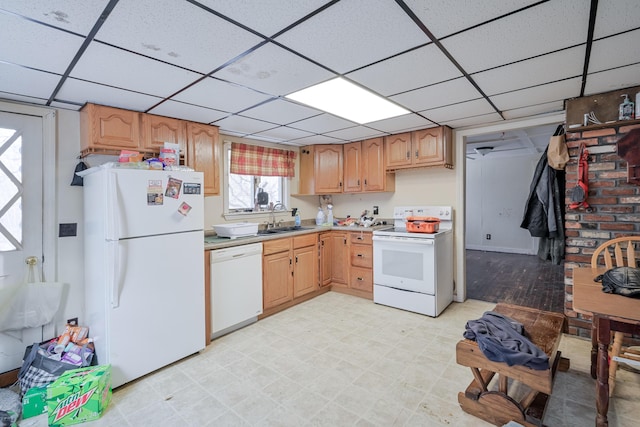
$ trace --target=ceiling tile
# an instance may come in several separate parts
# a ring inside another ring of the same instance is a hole
[[[173,64],[203,73],[208,73],[255,45],[264,40],[186,1],[180,2],[172,0],[156,0],[152,3],[134,0],[120,0],[109,17],[96,35],[96,39]]]
[[[461,72],[454,65],[434,44],[426,46],[372,65],[349,74],[346,76],[382,95],[387,96],[462,76]]]
[[[50,71],[63,74],[83,42],[83,38],[57,30],[11,15],[0,13],[0,27],[2,31],[2,41],[0,45],[0,61],[36,68],[45,71]]]
[[[121,108],[130,109],[137,111],[145,111],[162,100],[162,98],[156,97],[103,85],[75,79],[69,77],[64,83],[56,97],[57,100],[73,102],[82,104],[89,102]]]
[[[448,38],[442,41],[444,46],[468,73],[476,72],[582,43],[586,41],[589,9],[582,0],[562,0],[564,1],[548,2]]]
[[[562,100],[578,96],[581,88],[581,77],[562,81],[511,92],[489,97],[501,112],[502,111]]]
[[[640,2],[633,0],[628,0],[624,1],[602,1],[598,3],[597,13],[594,31],[594,37],[595,39],[607,36],[639,27],[640,25],[638,19],[640,16]]]
[[[0,99],[4,100],[8,100],[21,102],[34,104],[41,105],[45,105],[48,99],[35,97],[31,97],[14,93],[8,92],[4,92],[0,91]]]
[[[218,120],[227,115],[227,113],[202,107],[169,100],[148,111],[149,113],[154,114],[188,120],[203,123],[209,123]]]
[[[277,41],[339,73],[344,73],[425,43],[430,41],[426,35],[415,25],[404,11],[394,2],[372,2],[368,0],[351,0],[337,3],[275,39]]]
[[[353,141],[362,140],[375,137],[382,136],[386,135],[386,133],[363,126],[356,126],[349,128],[340,130],[327,133],[324,135],[348,141]]]
[[[248,108],[265,101],[270,98],[270,96],[233,84],[225,82],[212,78],[206,78],[175,96],[172,99],[206,107],[234,113]]]
[[[93,41],[71,72],[71,76],[82,79],[157,96],[167,97],[192,82],[201,77],[201,75],[118,49]]]
[[[56,75],[0,62],[0,91],[28,96],[41,98],[46,100],[50,97],[61,78],[61,76]]]
[[[492,113],[490,114],[484,115],[454,120],[449,121],[445,121],[441,123],[455,129],[471,126],[481,125],[503,121],[503,120],[498,113]]]
[[[213,124],[220,127],[221,131],[226,132],[240,133],[244,135],[259,132],[276,127],[273,123],[270,123],[245,117],[234,115],[217,121]]]
[[[585,94],[586,96],[640,85],[640,64],[637,64],[587,75],[587,82],[585,86]],[[632,94],[628,94],[633,98]]]
[[[582,75],[585,52],[585,45],[542,56],[471,75],[473,79],[488,96],[541,84],[549,82]]]
[[[271,36],[312,12],[328,2],[327,0],[297,0],[294,2],[284,2],[280,0],[241,1],[215,0],[200,0],[201,3],[222,14],[266,36]]]
[[[330,144],[344,143],[344,140],[331,137],[324,135],[314,135],[289,141],[289,142],[295,143],[301,145]]]
[[[70,110],[77,111],[81,109],[83,105],[72,104],[68,103],[60,102],[53,101],[50,105],[50,107],[55,108]]]
[[[293,122],[320,114],[320,111],[284,100],[278,99],[258,106],[250,109],[242,113],[243,116],[262,120],[281,125],[289,124]]]
[[[511,0],[507,2],[503,0],[484,0],[480,2],[476,0],[455,0],[452,5],[452,0],[405,0],[405,2],[435,36],[440,38],[453,33],[482,23],[494,18],[514,11],[526,6],[537,2],[539,0]]]
[[[109,0],[85,0],[78,2],[70,2],[67,0],[30,0],[28,1],[4,1],[0,2],[0,8],[60,28],[86,36],[90,31],[107,5]]]
[[[640,62],[640,30],[636,30],[631,32],[597,41],[593,42],[589,65],[589,73],[595,72]],[[640,25],[640,19],[638,19],[638,25]]]
[[[443,107],[420,111],[421,114],[431,120],[437,123],[444,123],[445,121],[449,121],[483,115],[495,112],[495,110],[486,99],[482,98],[469,101],[463,102]]]
[[[335,75],[316,65],[275,45],[269,43],[261,47],[234,63],[214,74],[215,77],[261,91],[276,96],[283,96],[336,76]]]
[[[393,133],[400,132],[404,130],[418,129],[430,127],[434,126],[434,123],[414,113],[378,121],[367,123],[367,126],[387,133]]]
[[[256,137],[265,137],[277,139],[284,141],[293,140],[305,137],[312,136],[312,134],[308,132],[284,126],[281,126],[251,135],[250,134],[249,138]]]
[[[503,111],[503,115],[507,120],[512,119],[528,117],[541,114],[556,112],[560,112],[564,110],[564,100],[560,100],[551,102],[539,104],[530,106],[507,110]]]
[[[481,95],[465,77],[452,80],[390,97],[394,101],[414,111],[420,111],[479,98]]]
[[[295,128],[318,134],[325,133],[354,126],[354,123],[344,119],[328,114],[322,114],[292,123],[288,126]]]

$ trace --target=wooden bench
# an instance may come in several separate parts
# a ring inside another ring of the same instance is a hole
[[[564,371],[569,370],[569,360],[562,357],[558,349],[565,321],[564,315],[525,307],[499,303],[493,310],[518,321],[524,325],[525,335],[548,355],[550,367],[548,370],[536,370],[523,366],[509,366],[505,363],[490,361],[485,357],[475,341],[464,339],[456,345],[456,360],[459,365],[470,367],[474,378],[465,391],[458,394],[458,401],[464,411],[495,425],[502,426],[512,420],[526,426],[541,426],[549,396],[552,392],[553,380],[557,369]],[[498,382],[492,386],[498,390],[489,389],[491,380],[498,373]],[[522,396],[516,397],[519,392]]]

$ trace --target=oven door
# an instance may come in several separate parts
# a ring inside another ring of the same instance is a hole
[[[374,284],[410,291],[435,295],[435,265],[434,239],[398,237],[390,236],[379,236],[373,235],[373,258]]]

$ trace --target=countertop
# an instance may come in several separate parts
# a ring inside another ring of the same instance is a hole
[[[211,250],[219,249],[272,240],[297,236],[306,234],[330,231],[333,230],[355,232],[371,232],[392,227],[391,225],[382,225],[369,227],[349,226],[309,226],[303,225],[301,230],[273,234],[253,236],[243,237],[239,237],[234,239],[219,237],[216,235],[205,235],[205,239],[204,250]]]

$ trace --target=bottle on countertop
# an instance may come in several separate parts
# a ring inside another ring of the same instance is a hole
[[[640,119],[640,93],[639,91],[636,95],[635,100],[635,117],[636,119]]]
[[[634,120],[635,109],[634,102],[629,100],[628,94],[625,94],[620,96],[625,98],[621,104],[620,103],[619,110],[619,120]]]
[[[327,216],[327,223],[331,226],[333,226],[333,216],[332,207],[334,207],[330,204],[328,205],[327,206],[328,211]]]
[[[295,216],[295,227],[300,227],[301,225],[301,218],[299,212],[300,211],[296,211]]]
[[[325,221],[325,217],[322,207],[318,207],[318,212],[316,216],[316,225],[319,226],[323,225]]]

